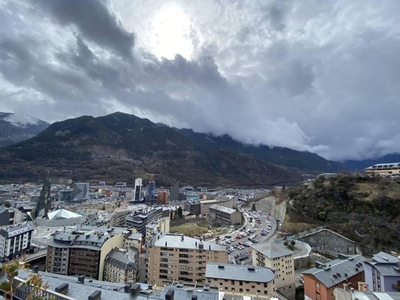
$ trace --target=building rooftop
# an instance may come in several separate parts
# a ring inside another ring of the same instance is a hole
[[[110,252],[106,257],[104,262],[109,263],[122,269],[129,270],[134,269],[138,266],[136,266],[136,261],[138,254],[138,250],[134,248],[130,247],[130,249],[118,249],[116,248],[111,250]]]
[[[141,240],[142,238],[142,234],[137,232],[133,232],[131,233],[126,237],[127,239],[136,240]]]
[[[212,209],[227,213],[228,214],[233,214],[231,213],[238,212],[234,209],[222,206],[215,204],[214,204],[210,206],[210,209]]]
[[[354,255],[350,256],[340,255],[341,258],[331,261],[325,264],[316,263],[317,267],[304,271],[303,274],[312,275],[323,284],[328,288],[338,284],[359,273],[364,272],[364,264],[365,258],[360,255]]]
[[[252,248],[260,252],[265,256],[271,259],[294,254],[294,252],[290,250],[283,245],[273,242],[268,242],[264,243],[252,244]]]
[[[396,264],[384,264],[378,263],[374,265],[375,269],[379,271],[380,274],[384,276],[393,276],[400,277],[400,266],[399,266]]]
[[[65,229],[66,230],[55,232],[53,238],[47,243],[52,246],[56,246],[80,248],[85,248],[89,249],[96,250],[100,249],[104,243],[111,237],[116,234],[130,233],[127,228],[117,227],[112,227],[102,226],[98,227],[94,226],[81,226],[81,227]]]
[[[379,252],[379,253],[373,255],[373,261],[379,263],[399,263],[400,261],[400,259],[397,257],[387,253],[383,252]]]
[[[124,293],[125,284],[107,282],[89,279],[85,279],[84,284],[79,283],[77,277],[72,276],[68,276],[44,272],[38,272],[44,282],[49,284],[48,290],[53,291],[59,286],[65,283],[69,284],[67,296],[73,299],[86,300],[94,292],[98,290],[101,291],[101,299],[135,300],[154,299],[160,299],[160,291],[156,290],[149,290],[147,284],[140,284],[142,293],[134,297],[131,296],[130,293]],[[20,270],[17,277],[26,280],[33,271]]]
[[[203,245],[203,250],[222,251],[226,252],[226,248],[223,246],[189,237],[181,235],[171,234],[160,234],[155,235],[152,240],[152,244],[157,247],[179,248],[188,249],[199,249],[200,245]]]
[[[362,300],[400,300],[400,293],[396,292],[384,292],[362,291],[357,291],[359,290],[349,291],[348,289],[336,288],[334,291],[334,295],[339,298],[345,300],[351,300],[355,299]]]
[[[0,235],[4,236],[4,237],[8,238],[22,234],[34,230],[34,228],[32,224],[28,222],[24,222],[20,223],[13,225],[4,226],[0,228]]]
[[[247,266],[232,264],[227,264],[207,263],[206,268],[206,278],[218,278],[223,279],[244,281],[259,282],[266,283],[271,281],[275,278],[275,274],[270,268],[255,266]]]
[[[220,293],[219,290],[215,288],[199,287],[197,288],[193,287],[189,288],[186,286],[179,284],[175,285],[170,285],[165,287],[161,293],[160,299],[167,299],[166,297],[167,293],[173,293],[173,298],[171,299],[178,300],[186,300],[190,299],[205,300],[217,300],[222,299],[219,297]]]
[[[393,162],[389,163],[383,163],[375,164],[371,166],[366,168],[367,170],[370,169],[383,168],[400,167],[400,162]]]
[[[49,220],[65,219],[78,218],[83,216],[65,209],[57,209],[59,210],[52,211],[48,213],[48,216]]]

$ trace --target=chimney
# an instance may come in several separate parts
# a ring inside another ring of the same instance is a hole
[[[181,236],[181,241],[184,241],[184,235]]]
[[[88,300],[101,300],[101,291],[99,290],[94,291],[90,296],[89,294]]]
[[[167,241],[165,241],[165,247],[167,247]]]
[[[173,289],[169,289],[165,295],[165,300],[174,300],[174,291]]]
[[[325,265],[323,263],[316,261],[315,263],[315,267],[319,269],[322,269]]]
[[[85,280],[85,276],[83,275],[79,275],[78,278],[78,282],[82,284],[84,284]]]
[[[198,299],[197,295],[192,295],[191,300],[197,300]]]
[[[124,293],[130,293],[131,286],[128,284],[124,286]]]
[[[136,283],[130,288],[130,293],[131,295],[135,295],[139,294],[140,290],[140,285]]]
[[[55,292],[60,293],[66,295],[68,291],[69,285],[70,284],[64,283],[60,285],[55,288]]]

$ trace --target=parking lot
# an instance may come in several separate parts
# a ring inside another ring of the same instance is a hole
[[[273,235],[276,229],[276,221],[269,213],[263,212],[257,212],[243,211],[244,216],[247,220],[246,225],[239,230],[225,235],[226,236],[221,237],[220,244],[226,247],[229,254],[228,258],[229,262],[237,264],[251,264],[252,259],[251,256],[252,250],[251,246],[255,243],[265,242]]]

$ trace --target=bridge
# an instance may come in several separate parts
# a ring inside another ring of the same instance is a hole
[[[38,252],[30,254],[27,254],[26,257],[25,262],[28,263],[33,261],[47,256],[47,249],[42,249],[44,250],[39,250]],[[21,257],[17,260],[22,260],[22,257]]]

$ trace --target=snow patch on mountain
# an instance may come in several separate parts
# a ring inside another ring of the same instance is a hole
[[[24,114],[17,114],[13,113],[15,114],[10,114],[3,119],[3,120],[8,122],[18,127],[22,127],[24,128],[30,125],[38,125],[41,121],[40,119]]]

